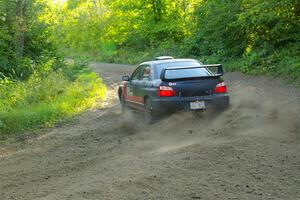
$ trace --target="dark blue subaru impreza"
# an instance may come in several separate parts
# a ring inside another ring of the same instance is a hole
[[[222,78],[223,72],[222,65],[218,64],[210,65],[204,65],[199,61],[192,59],[176,59],[166,56],[156,58],[156,60],[142,63],[135,69],[131,76],[122,76],[123,81],[118,90],[118,95],[123,109],[130,109],[144,113],[145,119],[148,123],[152,123],[156,117],[168,115],[177,111],[183,110],[188,111],[197,111],[209,109],[225,109],[229,104],[229,96],[227,92],[227,87]]]

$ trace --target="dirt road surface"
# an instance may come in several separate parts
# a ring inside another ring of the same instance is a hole
[[[189,113],[179,113],[148,127],[135,116],[128,116],[135,124],[128,125],[122,117],[116,94],[116,88],[122,75],[128,74],[133,70],[132,66],[92,63],[91,67],[105,80],[109,90],[102,109],[88,111],[74,121],[46,131],[38,137],[21,140],[15,144],[0,145],[0,200],[82,200],[116,200],[120,199],[129,200],[172,199],[187,200],[202,199],[206,200],[213,199],[252,199],[293,200],[300,199],[300,91],[275,79],[264,77],[245,76],[238,73],[227,73],[224,78],[228,85],[231,96],[231,108],[218,116],[196,118]]]

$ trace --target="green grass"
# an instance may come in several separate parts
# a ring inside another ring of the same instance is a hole
[[[9,79],[1,80],[0,83],[0,134],[2,138],[22,133],[29,130],[34,130],[45,127],[50,127],[60,120],[69,118],[91,107],[99,106],[105,95],[106,88],[101,79],[93,72],[92,72],[82,65],[73,64],[69,64],[58,70],[45,73],[34,73],[27,81],[13,81]]]

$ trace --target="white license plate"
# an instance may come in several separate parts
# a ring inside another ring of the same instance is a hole
[[[192,110],[205,109],[205,102],[203,101],[196,101],[194,102],[190,102],[190,109]]]

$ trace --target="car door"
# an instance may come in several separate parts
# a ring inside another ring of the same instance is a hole
[[[140,104],[143,108],[144,106],[144,98],[147,94],[147,88],[149,88],[149,83],[151,79],[151,66],[147,64],[141,66],[141,72],[140,76],[137,81],[136,84],[136,88],[135,86],[136,92],[135,90],[136,95],[140,100],[141,101]]]
[[[125,100],[128,106],[135,109],[139,109],[140,105],[143,104],[143,100],[137,95],[138,88],[141,78],[142,74],[141,76],[143,66],[141,64],[132,74],[130,80],[126,85],[126,96]]]

